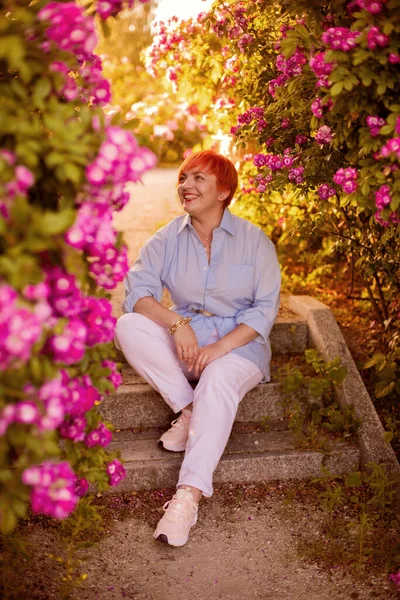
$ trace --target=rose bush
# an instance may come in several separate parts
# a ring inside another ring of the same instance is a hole
[[[391,350],[400,327],[400,256],[398,251],[400,214],[400,152],[399,55],[400,17],[397,2],[338,1],[306,6],[299,2],[283,2],[278,6],[270,0],[243,2],[223,0],[214,3],[210,12],[178,25],[172,22],[161,30],[148,54],[148,68],[159,75],[173,72],[178,92],[196,102],[207,114],[207,127],[217,137],[231,135],[237,147],[230,150],[241,160],[242,187],[235,210],[259,222],[274,235],[284,262],[295,253],[309,263],[310,250],[320,250],[316,267],[324,272],[331,261],[348,263],[364,285],[378,321],[385,326]],[[398,371],[391,369],[377,391],[378,396],[400,391]]]
[[[2,100],[0,136],[0,454],[0,529],[7,534],[26,513],[30,498],[32,510],[63,519],[70,515],[92,483],[102,490],[118,483],[125,474],[117,452],[105,451],[111,440],[111,423],[102,423],[97,408],[104,395],[114,391],[121,381],[115,360],[113,337],[115,319],[112,315],[109,293],[123,277],[128,267],[125,245],[112,226],[112,212],[123,208],[129,198],[123,187],[127,181],[139,181],[142,175],[155,164],[155,156],[146,148],[141,147],[131,133],[103,114],[103,108],[110,100],[110,85],[102,74],[101,59],[93,53],[98,40],[93,18],[105,19],[134,3],[108,0],[88,3],[86,11],[78,2],[47,2],[43,0],[23,6],[19,2],[7,0],[1,11],[0,63]]]
[[[181,160],[185,149],[200,144],[208,132],[205,123],[197,118],[198,112],[196,105],[181,100],[174,90],[173,69],[169,69],[167,74],[172,77],[155,77],[145,67],[144,60],[147,47],[151,45],[154,35],[154,26],[152,22],[154,15],[153,5],[149,4],[134,5],[134,10],[123,12],[118,19],[111,19],[106,25],[106,32],[101,36],[97,51],[102,59],[104,76],[110,81],[113,101],[106,111],[114,114],[118,112],[127,122],[127,127],[133,132],[139,143],[144,144],[153,151],[161,162],[173,164]]]

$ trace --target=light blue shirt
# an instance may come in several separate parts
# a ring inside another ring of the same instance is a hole
[[[189,215],[179,216],[156,232],[144,245],[138,258],[124,279],[126,297],[123,306],[124,312],[132,312],[136,303],[140,298],[152,296],[161,302],[164,287],[168,289],[174,303],[173,310],[183,316],[192,316],[190,324],[195,332],[200,346],[205,346],[215,328],[220,338],[232,331],[236,326],[243,323],[251,327],[260,335],[249,343],[233,350],[235,354],[242,356],[256,364],[264,375],[263,381],[270,381],[270,363],[271,353],[269,336],[279,308],[280,270],[274,245],[260,228],[225,209],[220,226],[213,231],[210,266],[208,263],[205,250],[193,226]],[[191,311],[191,307],[209,311],[216,316],[208,317]]]

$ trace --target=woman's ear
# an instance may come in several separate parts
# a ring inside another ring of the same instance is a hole
[[[218,200],[222,202],[223,202],[228,198],[229,194],[229,190],[220,190],[218,196]]]

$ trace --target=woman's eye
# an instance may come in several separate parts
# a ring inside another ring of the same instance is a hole
[[[199,180],[203,180],[203,178],[202,177],[198,175],[197,177],[196,175],[196,179]]]

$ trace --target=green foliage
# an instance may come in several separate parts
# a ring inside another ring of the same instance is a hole
[[[146,67],[146,48],[153,42],[154,36],[150,23],[154,17],[152,3],[135,5],[133,10],[120,14],[118,19],[108,19],[107,32],[103,35],[96,51],[103,57],[104,73],[111,84],[113,98],[112,113],[118,111],[125,122],[125,126],[133,131],[139,143],[145,145],[155,153],[161,163],[174,164],[181,161],[185,150],[199,145],[206,134],[206,127],[203,121],[196,118],[197,107],[191,102],[183,102],[180,96],[175,93],[173,84],[165,77],[165,73],[160,77],[154,77]]]
[[[284,403],[285,413],[289,421],[289,427],[300,445],[308,447],[317,447],[326,443],[326,439],[321,435],[321,429],[331,433],[339,434],[345,438],[350,438],[355,434],[360,424],[360,420],[355,414],[353,405],[339,406],[335,399],[335,388],[341,384],[346,377],[347,369],[342,365],[338,357],[326,363],[320,354],[314,349],[307,349],[305,353],[306,363],[314,370],[315,376],[305,375],[298,369],[287,368],[281,372],[283,388],[286,396]]]
[[[378,399],[392,394],[400,396],[400,347],[395,347],[395,349],[385,355],[380,353],[375,355],[365,363],[364,368],[366,369],[374,367],[376,375],[377,382],[375,386],[375,395]]]
[[[399,530],[399,523],[396,517],[398,506],[398,488],[400,481],[399,475],[388,474],[384,466],[374,463],[367,463],[365,472],[356,471],[346,475],[333,476],[325,467],[323,476],[312,481],[322,489],[318,494],[318,501],[324,512],[322,528],[325,539],[323,544],[316,538],[314,545],[306,550],[309,557],[338,564],[346,564],[359,575],[375,566],[389,570],[399,568],[400,564],[396,542]]]
[[[41,43],[48,42],[45,31],[49,24],[37,19],[37,12],[48,3],[44,0],[25,4],[11,0],[3,3],[0,12],[0,92],[2,99],[0,115],[0,191],[1,199],[0,222],[0,282],[12,287],[18,296],[18,307],[33,311],[38,304],[26,298],[25,286],[44,282],[44,269],[50,265],[58,265],[75,278],[82,294],[110,298],[110,294],[99,288],[89,271],[91,259],[82,251],[67,245],[64,236],[75,222],[82,197],[87,193],[86,167],[94,160],[106,136],[105,116],[101,107],[94,105],[87,93],[91,85],[82,75],[82,64],[73,52],[61,50],[52,41],[46,50]],[[0,530],[6,537],[11,534],[20,520],[27,516],[31,488],[20,481],[25,469],[48,460],[67,460],[79,478],[85,478],[101,491],[109,488],[106,465],[119,456],[118,452],[107,453],[101,446],[87,447],[83,442],[75,443],[63,440],[57,428],[44,432],[35,424],[12,422],[0,437]],[[31,351],[30,358],[23,358],[2,371],[0,378],[0,412],[3,427],[3,410],[27,398],[26,386],[33,386],[37,389],[60,375],[63,367],[72,378],[87,375],[100,394],[112,393],[115,387],[107,378],[111,371],[102,367],[102,360],[117,358],[113,343],[89,347],[81,362],[71,366],[56,363],[47,345],[52,335],[61,335],[69,319],[54,317],[40,322],[40,335]],[[68,101],[62,92],[66,77],[50,68],[54,60],[66,63],[79,92],[74,100]],[[80,502],[73,519],[77,519],[76,533],[95,524],[97,515],[84,498]],[[34,180],[25,192],[10,193],[8,186],[15,183],[15,168],[6,157],[7,153]],[[101,422],[96,403],[86,414],[88,433]],[[39,411],[44,416],[46,408],[38,396],[34,396]],[[74,569],[66,563],[68,579]],[[115,117],[112,124],[121,125],[121,118]],[[123,242],[119,237],[117,246]]]

